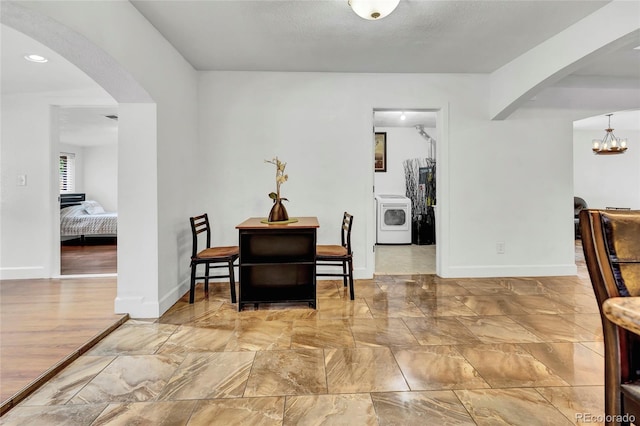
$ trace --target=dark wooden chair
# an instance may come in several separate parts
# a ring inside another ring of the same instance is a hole
[[[353,264],[353,255],[351,245],[351,232],[353,220],[353,216],[346,212],[344,212],[341,229],[341,245],[316,245],[316,266],[342,266],[342,273],[316,273],[316,276],[339,276],[343,277],[344,286],[347,287],[348,281],[350,292],[350,299],[354,301]]]
[[[194,298],[196,279],[204,279],[204,285],[205,297],[209,296],[209,279],[216,278],[229,278],[231,297],[231,302],[236,304],[236,296],[234,272],[234,262],[239,256],[239,250],[238,246],[229,246],[211,247],[211,229],[207,214],[190,218],[193,240],[191,263],[191,272],[189,304],[194,303]],[[206,232],[206,247],[202,250],[198,252],[198,235],[203,232]],[[210,275],[210,269],[216,268],[228,268],[228,275]],[[197,265],[205,264],[205,274],[202,276],[196,276]]]
[[[585,200],[579,197],[574,197],[574,229],[575,239],[580,239],[579,218],[579,212],[586,208],[587,210],[588,206]]]
[[[633,415],[637,422],[640,418],[640,337],[614,324],[604,315],[602,305],[607,298],[616,297],[640,296],[640,211],[581,210],[580,215],[580,225],[583,249],[586,263],[599,307],[603,329],[605,349],[605,413],[612,421],[606,424],[624,424],[624,414]]]

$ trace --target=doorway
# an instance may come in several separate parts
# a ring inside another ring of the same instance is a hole
[[[118,141],[118,108],[114,106],[73,107],[58,107],[57,112],[58,149],[53,154],[60,156],[53,161],[59,161],[60,221],[60,276],[117,275],[117,199]]]
[[[435,240],[435,178],[437,123],[438,110],[430,109],[374,109],[373,114],[375,149],[374,185],[376,238],[374,275],[436,274],[437,258]],[[409,201],[411,206],[406,218],[390,217],[385,219],[385,215],[379,207],[380,200],[389,197]],[[399,223],[397,235],[394,234],[393,227],[385,226],[386,219]],[[411,229],[409,239],[400,234],[407,224]],[[430,236],[426,237],[425,226],[429,226]]]

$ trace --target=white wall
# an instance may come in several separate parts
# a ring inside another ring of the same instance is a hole
[[[105,210],[114,212],[118,210],[117,195],[118,173],[118,152],[117,145],[108,145],[85,147],[83,153],[84,180],[83,184],[87,199],[96,200],[103,206]]]
[[[387,172],[376,172],[374,176],[375,194],[393,194],[406,195],[406,188],[404,168],[403,162],[408,159],[419,158],[426,158],[429,154],[429,143],[418,132],[415,128],[389,127],[376,127],[375,132],[387,132]],[[436,129],[424,128],[429,135],[436,135]]]
[[[277,155],[288,164],[289,181],[282,186],[283,195],[291,200],[287,206],[290,216],[317,215],[321,225],[318,235],[319,243],[336,242],[341,213],[348,209],[355,217],[353,235],[356,276],[372,277],[375,230],[372,196],[373,175],[372,114],[373,109],[400,105],[418,109],[439,109],[449,115],[434,137],[438,142],[438,186],[449,193],[439,205],[440,234],[447,240],[438,245],[444,260],[439,274],[443,276],[485,276],[558,275],[575,273],[572,218],[572,147],[566,141],[571,139],[572,121],[558,118],[541,119],[526,114],[504,121],[489,121],[488,116],[488,77],[480,75],[386,75],[382,74],[203,72],[200,76],[200,122],[202,170],[201,179],[211,184],[203,203],[213,220],[217,240],[224,244],[238,241],[235,225],[250,216],[267,216],[271,203],[267,195],[274,187],[271,168],[262,161]],[[505,242],[506,254],[496,254],[496,242]],[[541,205],[546,209],[543,220],[540,215]]]
[[[628,150],[622,155],[594,155],[591,149],[593,139],[603,139],[605,130],[575,130],[573,135],[574,153],[574,194],[586,201],[589,208],[602,209],[606,207],[627,207],[633,209],[640,209],[640,131],[620,130],[615,131],[616,136],[628,139]]]
[[[49,105],[40,96],[2,96],[2,117],[0,154],[2,175],[0,220],[0,279],[39,278],[50,277],[51,255],[48,243],[53,232],[55,210],[48,204],[50,176],[52,170],[49,134]],[[17,186],[17,175],[26,175],[26,186]]]

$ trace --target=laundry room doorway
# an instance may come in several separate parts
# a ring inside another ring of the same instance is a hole
[[[374,133],[374,177],[375,233],[375,275],[399,275],[436,274],[436,254],[435,215],[436,193],[435,189],[437,118],[438,110],[401,109],[373,109]]]

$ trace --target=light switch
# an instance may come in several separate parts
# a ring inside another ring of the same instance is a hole
[[[27,175],[21,174],[23,175],[17,175],[17,186],[26,186],[27,184]]]

